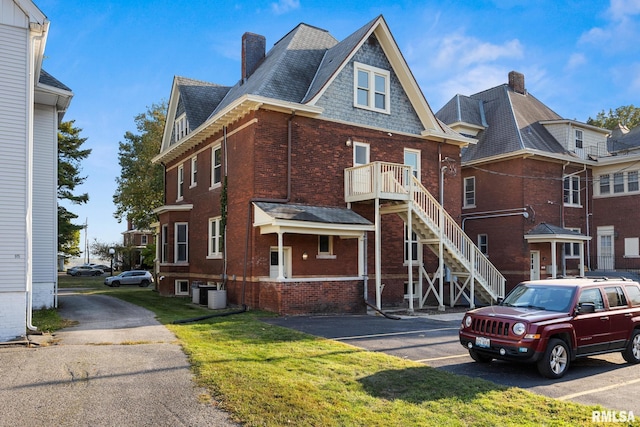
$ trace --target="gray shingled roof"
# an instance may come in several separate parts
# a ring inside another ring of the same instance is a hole
[[[300,24],[277,42],[271,50],[266,54],[265,58],[256,70],[245,82],[241,81],[232,88],[213,113],[214,114],[221,110],[243,95],[250,94],[291,102],[300,103],[305,96],[315,76],[319,66],[327,50],[339,42],[325,30],[304,24]]]
[[[371,225],[371,222],[351,210],[345,208],[327,207],[312,206],[295,204],[283,204],[263,202],[255,202],[256,206],[275,219],[324,223],[337,224]]]
[[[39,78],[39,83],[67,91],[72,92],[72,90],[43,69],[41,71]]]
[[[527,233],[525,235],[557,235],[580,236],[584,236],[584,235],[576,231],[563,228],[562,227],[549,224],[542,222]]]
[[[477,134],[478,143],[470,146],[463,150],[462,161],[467,162],[479,159],[527,149],[553,153],[562,153],[566,151],[560,144],[539,122],[546,120],[561,120],[561,117],[529,93],[521,94],[514,92],[507,83],[466,97],[457,95],[436,113],[436,117],[448,124],[460,121],[482,126],[486,128]]]
[[[195,129],[205,121],[228,92],[231,88],[188,78],[176,76],[176,82],[180,95],[181,99],[191,130]]]
[[[309,88],[307,94],[302,102],[307,102],[313,98],[340,68],[344,61],[354,51],[358,44],[379,18],[379,16],[369,22],[365,25],[342,41],[327,50],[314,78],[313,83]]]
[[[607,148],[609,152],[613,153],[630,150],[636,150],[640,149],[640,125],[630,130],[628,133],[620,135],[614,136],[612,135],[607,142]]]

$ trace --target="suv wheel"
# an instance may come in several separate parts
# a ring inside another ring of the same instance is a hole
[[[477,362],[482,363],[490,363],[493,359],[492,357],[479,353],[475,350],[471,349],[469,349],[469,354],[472,359]]]
[[[566,372],[570,364],[569,350],[567,344],[562,340],[555,338],[549,340],[546,350],[541,360],[538,362],[537,367],[540,374],[548,378],[556,379],[562,377]]]
[[[632,334],[629,342],[626,348],[622,353],[623,358],[629,363],[635,364],[640,363],[640,329],[635,329]]]
[[[118,281],[113,281],[112,284],[113,287],[118,287],[120,286],[120,282]]]
[[[150,283],[149,281],[145,279],[146,280],[142,280],[139,286],[142,287],[147,287],[151,284]]]

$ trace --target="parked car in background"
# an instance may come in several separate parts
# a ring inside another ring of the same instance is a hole
[[[78,276],[99,276],[105,273],[103,270],[89,265],[83,265],[79,266],[68,268],[66,274],[77,277]]]
[[[541,375],[553,379],[562,377],[567,371],[571,362],[577,358],[606,353],[619,352],[628,363],[640,364],[640,284],[631,280],[573,278],[523,282],[513,289],[498,305],[469,310],[463,318],[459,333],[460,342],[476,362],[487,363],[494,359],[537,363],[537,368]]]
[[[132,270],[130,271],[126,271],[119,274],[118,275],[105,278],[104,284],[111,287],[118,287],[121,285],[137,285],[143,287],[149,286],[150,284],[154,282],[153,275],[149,272],[145,270]]]
[[[103,270],[103,272],[108,273],[112,272],[111,271],[111,267],[107,265],[99,264],[90,264],[92,267],[97,268]]]

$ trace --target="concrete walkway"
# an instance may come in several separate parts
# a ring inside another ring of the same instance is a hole
[[[0,347],[0,426],[238,426],[230,421],[227,413],[217,408],[205,390],[196,386],[186,357],[172,333],[154,319],[154,314],[148,310],[109,296],[60,293],[60,314],[65,318],[79,322],[76,326],[59,331],[48,344],[33,348],[22,346]]]

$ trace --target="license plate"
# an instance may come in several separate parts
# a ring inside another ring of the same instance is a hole
[[[485,348],[489,348],[490,346],[490,339],[488,338],[480,337],[476,337],[476,340],[475,345],[478,347]]]

